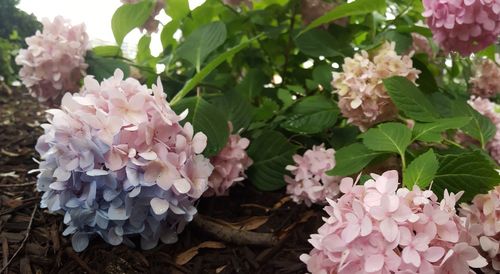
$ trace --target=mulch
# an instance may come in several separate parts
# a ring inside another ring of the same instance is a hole
[[[38,207],[40,196],[35,187],[36,175],[27,173],[38,166],[34,160],[39,157],[34,149],[37,138],[43,133],[39,125],[45,121],[44,108],[24,90],[18,88],[0,89],[0,260],[0,269],[7,267],[5,273],[195,273],[306,273],[305,266],[299,259],[300,254],[309,252],[311,247],[307,240],[310,234],[315,232],[321,224],[322,211],[320,207],[309,208],[297,205],[287,199],[284,191],[272,192],[259,192],[248,182],[234,188],[229,197],[202,198],[197,206],[201,215],[210,217],[230,230],[251,230],[257,233],[272,233],[280,240],[271,246],[238,245],[231,242],[226,242],[195,225],[191,224],[180,234],[178,242],[171,245],[160,244],[157,248],[147,251],[122,245],[118,246],[110,246],[97,237],[93,238],[88,248],[79,254],[72,250],[70,238],[61,236],[64,226],[62,216],[50,214],[44,209]],[[201,245],[206,247],[197,249]]]

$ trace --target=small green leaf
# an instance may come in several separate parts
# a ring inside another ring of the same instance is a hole
[[[336,163],[335,167],[331,170],[327,172],[328,175],[333,176],[346,176],[354,174],[360,171],[365,167],[373,160],[377,157],[383,155],[383,153],[373,151],[369,149],[364,145],[360,143],[355,143],[348,146],[342,148],[336,151],[335,156]]]
[[[337,120],[339,110],[336,104],[327,97],[320,95],[306,97],[298,102],[292,107],[287,119],[281,124],[282,127],[292,132],[306,134],[312,134],[321,132],[333,126]]]
[[[261,102],[255,113],[254,117],[253,118],[254,121],[266,121],[273,117],[278,111],[279,110],[279,106],[275,101],[268,97],[261,97]]]
[[[257,69],[250,69],[246,74],[241,82],[237,85],[236,90],[240,93],[247,98],[251,99],[255,97],[260,95],[264,85],[270,80],[261,70]]]
[[[306,32],[319,26],[338,19],[351,16],[367,14],[377,10],[385,10],[386,4],[386,0],[356,0],[356,1],[349,3],[342,4],[334,8],[312,22],[298,35],[300,35]]]
[[[209,103],[200,97],[197,96],[183,99],[178,104],[173,107],[176,113],[180,113],[187,109],[189,110],[189,114],[183,122],[190,122],[196,132],[201,131],[207,136],[208,142],[205,151],[203,152],[205,156],[209,157],[217,154],[226,144],[228,139],[229,133],[227,120],[217,107]]]
[[[122,55],[122,50],[119,48],[121,47],[110,45],[106,45],[102,46],[98,46],[93,48],[92,51],[96,56],[103,57],[118,57]]]
[[[174,20],[172,21],[171,21],[165,25],[164,25],[160,35],[160,38],[163,48],[167,48],[170,45],[174,46],[178,44],[176,40],[173,36],[175,33],[179,28],[181,24],[180,20]]]
[[[236,54],[238,52],[247,47],[251,42],[260,37],[260,36],[255,37],[249,40],[243,40],[238,46],[234,47],[219,55],[208,63],[207,65],[192,78],[186,82],[185,86],[177,93],[171,101],[171,105],[174,105],[181,99],[190,91],[195,87],[219,65]]]
[[[151,53],[150,46],[151,40],[151,36],[147,35],[143,35],[145,36],[142,36],[138,43],[137,50],[136,59],[137,63],[142,64],[143,64],[148,61],[153,57]]]
[[[413,140],[417,140],[427,142],[434,142],[438,143],[442,141],[443,138],[442,133],[447,130],[452,129],[457,129],[463,126],[468,124],[471,119],[470,117],[455,117],[453,118],[446,118],[437,120],[431,123],[416,123],[413,129]]]
[[[415,184],[419,186],[421,190],[428,187],[433,179],[439,167],[439,163],[432,149],[429,149],[426,153],[422,154],[411,162],[408,166],[404,172],[403,177],[403,182],[404,186],[411,190]]]
[[[453,105],[453,113],[456,115],[466,115],[472,118],[468,124],[461,128],[464,132],[474,138],[480,142],[482,147],[484,148],[486,144],[490,139],[494,137],[497,129],[490,119],[482,115],[477,111],[465,102],[460,101],[456,100]]]
[[[189,6],[189,2],[185,0],[167,0],[169,1],[165,1],[165,7],[164,9],[166,14],[170,16],[173,20],[178,20],[183,18],[188,15],[190,11]]]
[[[111,77],[114,73],[116,69],[120,69],[123,71],[125,79],[130,73],[130,68],[126,63],[119,59],[104,57],[95,56],[91,55],[86,58],[86,61],[89,66],[87,69],[87,74],[95,76],[96,81],[101,81],[104,79]]]
[[[425,96],[412,82],[405,78],[400,76],[395,76],[382,81],[385,87],[392,100],[399,110],[403,112],[410,118],[418,121],[431,122],[437,119],[439,115],[429,100]]]
[[[322,29],[314,29],[303,34],[295,38],[295,43],[299,49],[299,50],[308,55],[314,57],[324,56],[328,57],[339,56],[343,56],[343,54],[337,50],[341,43],[326,31]]]
[[[176,52],[177,56],[188,61],[197,68],[197,72],[201,67],[201,65],[207,56],[225,42],[227,36],[227,32],[225,24],[219,21],[220,22],[214,22],[196,29],[190,35],[186,37],[186,40],[178,47]]]
[[[480,151],[468,152],[460,154],[447,155],[439,159],[440,165],[431,188],[439,195],[446,189],[450,192],[456,193],[462,190],[466,191],[462,198],[466,202],[470,201],[477,194],[482,193],[486,193],[500,183],[500,176],[492,162],[488,159]]]
[[[432,73],[427,66],[427,65],[415,58],[412,58],[414,67],[415,68],[421,71],[418,78],[415,82],[419,85],[419,89],[423,91],[424,93],[429,94],[436,92],[439,90],[438,86],[433,74]]]
[[[285,186],[284,176],[286,171],[285,168],[288,165],[293,163],[292,157],[298,147],[288,142],[287,138],[279,132],[269,130],[263,132],[259,137],[252,141],[248,150],[249,157],[253,160],[253,164],[249,169],[247,173],[250,181],[258,188],[265,191],[273,191]]]
[[[143,25],[147,20],[151,14],[155,4],[155,1],[149,0],[144,0],[134,4],[125,4],[118,8],[115,12],[112,17],[111,25],[114,36],[116,41],[118,45],[121,45],[126,35],[135,28]]]
[[[391,152],[395,152],[401,155],[404,155],[405,150],[411,142],[411,130],[404,125],[399,123],[385,123],[380,125],[376,128],[371,128],[360,136],[363,138],[363,144],[368,148],[375,151]]]

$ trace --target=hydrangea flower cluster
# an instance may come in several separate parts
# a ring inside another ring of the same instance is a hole
[[[202,154],[207,142],[207,136],[200,132],[194,134],[192,125],[188,122],[182,127],[179,122],[188,115],[186,111],[179,115],[174,112],[166,101],[160,81],[150,89],[131,78],[123,80],[123,72],[116,69],[114,76],[99,83],[90,76],[85,77],[81,93],[72,95],[67,92],[62,100],[61,108],[48,110],[50,123],[42,125],[45,132],[38,140],[36,147],[41,156],[37,186],[38,191],[44,192],[40,206],[50,211],[64,214],[64,221],[67,226],[64,235],[73,234],[72,241],[74,249],[78,251],[85,249],[92,234],[97,234],[110,244],[132,243],[126,235],[140,234],[142,249],[154,248],[160,238],[165,243],[174,242],[186,223],[192,220],[197,211],[193,204],[208,187],[208,178],[214,168]]]
[[[481,59],[475,66],[475,72],[474,76],[469,80],[472,85],[471,93],[476,96],[487,98],[492,97],[499,93],[500,93],[500,66],[493,61],[489,59]]]
[[[306,151],[302,156],[294,154],[293,159],[296,165],[289,165],[285,168],[290,171],[294,177],[285,175],[285,180],[287,183],[287,192],[296,203],[304,203],[310,207],[313,203],[320,204],[326,204],[328,198],[335,198],[339,193],[339,184],[341,177],[328,175],[325,173],[335,167],[335,151],[333,148],[325,149],[323,144],[319,146],[315,146],[311,149]]]
[[[307,25],[316,19],[320,17],[338,5],[337,2],[339,1],[333,1],[329,2],[324,0],[302,0],[301,3],[301,10],[300,10],[303,22]],[[338,25],[345,26],[349,20],[344,18],[333,21]]]
[[[454,194],[445,191],[443,200],[438,202],[435,194],[429,190],[422,191],[416,186],[411,190],[404,188],[398,188],[398,171],[392,170],[379,175],[371,174],[372,178],[363,185],[356,185],[353,179],[347,177],[341,180],[340,191],[345,194],[335,202],[329,199],[329,205],[324,208],[328,215],[323,226],[319,228],[318,233],[311,235],[310,243],[315,247],[309,254],[304,254],[299,258],[307,264],[308,270],[312,273],[443,273],[470,274],[470,267],[484,267],[487,263],[477,250],[464,241],[468,235],[462,219],[456,214],[455,203],[463,193]]]
[[[387,93],[383,85],[383,79],[394,76],[401,76],[415,82],[420,71],[413,68],[413,64],[410,55],[399,56],[395,50],[395,43],[386,42],[371,56],[365,51],[355,54],[353,58],[346,58],[343,67],[343,72],[334,72],[332,84],[339,96],[339,106],[344,117],[348,118],[348,122],[358,126],[363,130],[367,129],[375,124],[393,119],[397,114],[398,110]]]
[[[412,38],[412,44],[411,49],[416,53],[422,53],[427,54],[430,59],[434,56],[433,50],[429,41],[426,37],[418,33],[413,33],[411,34]]]
[[[83,77],[88,66],[85,62],[85,58],[86,51],[89,46],[89,41],[84,24],[72,26],[68,20],[58,16],[52,22],[47,19],[43,19],[43,32],[37,31],[35,35],[27,38],[26,37],[27,49],[21,49],[15,61],[18,65],[22,66],[20,70],[19,75],[24,85],[28,88],[29,92],[41,102],[50,105],[54,105],[59,104],[59,101],[65,92],[77,92],[80,86],[80,82]]]
[[[467,217],[469,228],[469,230],[473,237],[471,243],[475,245],[483,256],[485,256],[489,261],[488,267],[481,270],[486,273],[500,273],[500,186],[498,186],[486,194],[478,194],[473,200],[471,205],[467,204],[461,204],[461,214]]]
[[[423,16],[427,18],[427,23],[433,33],[434,40],[447,52],[452,51],[456,51],[463,55],[468,55],[471,53],[479,51],[496,42],[497,38],[500,33],[500,1],[496,0],[423,0],[423,4],[425,9]]]
[[[246,150],[250,143],[249,139],[243,138],[238,134],[231,134],[225,147],[215,156],[210,159],[211,164],[214,166],[214,170],[212,174],[209,178],[209,189],[205,192],[205,196],[210,196],[214,195],[219,196],[223,196],[228,195],[228,191],[230,187],[246,178],[244,171],[252,165],[253,161],[248,156]],[[232,126],[230,123],[230,131],[232,131]]]
[[[165,0],[155,0],[155,5],[150,16],[146,21],[141,28],[141,30],[145,30],[149,33],[153,33],[158,31],[158,27],[160,22],[157,20],[155,18],[165,6]],[[120,1],[124,4],[135,4],[141,2],[141,0],[122,0]]]
[[[496,160],[496,162],[500,164],[500,114],[496,111],[497,105],[488,99],[479,97],[472,97],[468,102],[473,108],[483,115],[489,118],[495,126],[496,126],[497,130],[494,137],[489,141],[486,147],[491,157]]]

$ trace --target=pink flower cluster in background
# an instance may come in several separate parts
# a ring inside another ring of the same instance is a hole
[[[433,58],[434,56],[433,50],[428,38],[418,33],[413,33],[411,34],[412,38],[412,43],[411,50],[412,50],[416,53],[422,53],[427,54],[429,58]]]
[[[325,173],[335,167],[335,150],[332,148],[326,150],[323,144],[319,146],[315,146],[311,149],[306,151],[302,156],[294,154],[293,159],[296,165],[290,165],[285,168],[292,173],[294,177],[284,176],[287,183],[287,193],[291,196],[292,200],[298,203],[304,203],[309,206],[314,203],[321,204],[326,204],[328,198],[335,198],[339,193],[339,184],[341,177],[328,175]]]
[[[423,0],[423,4],[425,9],[423,16],[427,18],[427,23],[432,31],[434,39],[446,52],[455,51],[463,55],[467,55],[481,50],[496,42],[500,33],[500,0]]]
[[[489,263],[487,267],[482,269],[485,273],[500,273],[500,190],[500,186],[498,186],[486,194],[478,194],[473,200],[471,205],[465,204],[461,204],[461,214],[467,217],[467,221],[472,238],[471,243],[473,243],[482,255],[488,259]]]
[[[318,233],[311,235],[310,243],[315,247],[309,254],[304,254],[299,258],[307,264],[308,271],[315,273],[441,273],[468,274],[471,268],[484,267],[487,263],[474,247],[470,246],[466,240],[469,236],[461,218],[456,214],[455,204],[462,194],[448,193],[445,189],[443,201],[438,202],[435,194],[429,190],[422,191],[416,186],[411,190],[404,188],[398,188],[398,172],[393,170],[380,175],[372,174],[372,178],[363,185],[356,185],[352,178],[344,178],[340,185],[340,191],[344,194],[337,201],[329,200],[329,205],[325,207],[328,217],[324,218],[325,224],[319,228]]]
[[[473,95],[485,98],[496,96],[496,94],[500,93],[500,66],[492,60],[488,59],[482,59],[478,61],[474,67],[474,76],[469,80],[472,85],[471,92]]]
[[[214,170],[212,174],[209,178],[209,188],[205,194],[206,196],[210,196],[214,195],[219,196],[223,196],[228,195],[230,186],[245,179],[245,170],[252,165],[253,161],[248,156],[246,150],[250,143],[249,139],[243,138],[238,134],[231,134],[225,147],[215,156],[210,159],[211,164],[214,166]],[[232,131],[232,126],[230,123],[230,131]]]
[[[145,30],[149,33],[153,33],[158,31],[158,27],[160,23],[159,21],[155,19],[155,18],[165,6],[165,0],[155,0],[155,5],[150,16],[146,21],[141,28],[141,30]],[[135,4],[141,2],[141,0],[122,0],[120,1],[124,4]]]
[[[27,87],[31,94],[41,102],[51,105],[57,105],[62,96],[65,92],[77,92],[80,87],[80,82],[84,75],[87,65],[84,58],[89,45],[88,35],[85,30],[85,24],[71,26],[68,20],[58,16],[52,22],[47,19],[43,19],[43,32],[38,31],[34,36],[26,38],[28,49],[21,49],[16,59],[16,63],[21,66],[19,74],[23,84]]]
[[[365,51],[355,54],[353,58],[345,58],[343,66],[343,72],[334,72],[332,84],[339,96],[339,107],[344,117],[348,118],[348,122],[358,126],[363,130],[381,122],[391,120],[396,117],[398,110],[390,98],[385,89],[382,81],[387,78],[394,76],[401,76],[415,82],[420,71],[413,68],[413,64],[410,55],[399,56],[395,50],[395,43],[386,42],[371,56]]]
[[[500,114],[496,111],[497,105],[488,99],[479,97],[472,97],[468,102],[473,108],[483,115],[489,118],[496,127],[496,131],[495,136],[487,143],[486,147],[491,157],[496,160],[496,162],[500,164]]]
[[[141,234],[141,247],[147,249],[155,247],[159,239],[166,243],[176,242],[177,235],[197,212],[194,203],[208,187],[208,178],[214,169],[208,159],[201,154],[207,143],[207,136],[200,132],[195,134],[190,123],[181,126],[179,122],[188,115],[186,111],[179,115],[174,112],[166,101],[160,81],[150,89],[133,78],[123,79],[122,71],[116,70],[114,76],[99,83],[89,76],[84,79],[84,85],[81,92],[73,95],[66,93],[62,100],[61,108],[48,110],[49,123],[41,125],[46,132],[38,140],[36,147],[41,157],[37,187],[43,194],[41,205],[50,211],[64,213],[64,221],[67,226],[64,235],[73,234],[72,241],[74,249],[78,251],[85,249],[92,234],[98,234],[107,242],[113,245],[132,243],[126,235]]]

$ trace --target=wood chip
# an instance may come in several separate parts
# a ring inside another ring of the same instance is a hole
[[[211,241],[207,241],[198,245],[187,250],[176,256],[175,261],[176,264],[180,265],[184,265],[190,261],[192,259],[199,253],[199,249],[203,248],[220,249],[227,247],[222,243],[220,242]]]

